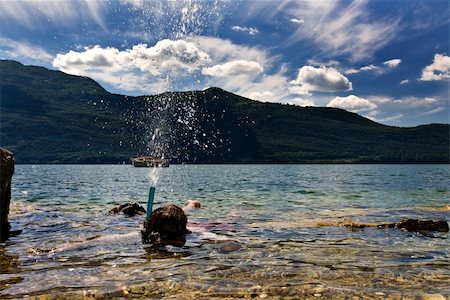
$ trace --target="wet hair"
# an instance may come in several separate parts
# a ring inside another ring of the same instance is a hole
[[[144,222],[144,230],[141,231],[142,242],[145,244],[162,245],[174,245],[179,246],[184,244],[186,234],[191,232],[186,228],[187,222],[187,218],[183,210],[179,207],[173,204],[169,204],[159,208],[152,212],[150,219]]]

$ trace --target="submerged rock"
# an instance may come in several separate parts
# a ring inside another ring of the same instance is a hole
[[[339,223],[339,225],[352,229],[361,229],[369,227],[384,228],[395,228],[413,232],[429,231],[448,232],[449,228],[448,223],[444,220],[436,220],[438,221],[430,220],[406,219],[398,222],[392,223],[359,223],[348,220]]]
[[[397,222],[395,227],[399,229],[403,229],[409,231],[417,232],[424,231],[432,231],[447,232],[449,231],[449,227],[447,222],[443,220],[434,221],[432,220],[423,220],[411,219],[408,219]]]
[[[144,222],[144,229],[141,233],[142,237],[142,241],[144,244],[163,245],[171,245],[180,246],[184,245],[186,234],[191,232],[186,228],[187,222],[187,217],[182,208],[172,204],[168,204],[153,211],[149,220]]]
[[[225,243],[219,248],[219,252],[225,253],[232,252],[238,250],[242,248],[242,245],[239,243],[234,241],[230,241]]]
[[[14,159],[13,153],[5,149],[0,148],[0,241],[6,240],[10,235],[10,225],[8,220],[9,208],[11,197],[11,184],[12,178],[14,171],[15,160]]]
[[[146,211],[142,206],[137,203],[125,203],[127,204],[123,204],[117,205],[112,209],[108,212],[111,213],[115,213],[113,214],[122,213],[131,217],[137,215],[142,215],[146,213]]]

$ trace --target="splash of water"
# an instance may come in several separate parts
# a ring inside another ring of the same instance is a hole
[[[159,168],[157,167],[152,167],[149,171],[148,175],[148,179],[150,186],[156,187],[154,186],[156,186],[159,179],[160,173]]]
[[[166,93],[158,97],[148,97],[144,100],[147,104],[147,109],[141,113],[140,129],[139,137],[142,143],[141,154],[151,156],[157,159],[166,159],[170,162],[174,160],[179,162],[192,160],[186,146],[178,146],[191,144],[199,147],[206,134],[198,131],[196,124],[195,98],[188,101],[180,101],[173,93]],[[146,40],[176,39],[175,40],[198,36],[207,32],[217,30],[222,20],[222,7],[226,2],[216,1],[191,0],[169,1],[157,0],[152,2],[138,1],[130,2],[130,9],[136,9],[136,13],[140,12],[143,14],[131,26],[135,32],[140,32]],[[156,91],[168,91],[176,89],[178,85],[175,79],[181,75],[174,71],[174,73],[160,73],[161,79],[152,89]],[[154,167],[148,171],[148,181],[151,186],[156,186],[160,177],[160,168]],[[198,86],[199,82],[196,72],[188,72],[191,77],[192,87]],[[203,150],[207,151],[208,145]]]

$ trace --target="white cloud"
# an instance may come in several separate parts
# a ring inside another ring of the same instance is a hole
[[[375,121],[382,123],[388,122],[395,121],[402,119],[404,116],[404,114],[400,113],[398,114],[397,114],[389,116],[379,119],[375,119]]]
[[[379,75],[383,74],[391,69],[398,67],[398,66],[401,62],[401,60],[399,59],[393,59],[386,61],[381,64],[376,65],[372,64],[358,68],[352,68],[348,69],[343,73],[348,74],[356,74],[362,72],[371,72],[375,73]]]
[[[409,83],[409,80],[407,79],[400,81],[400,85],[404,85]]]
[[[352,74],[356,74],[361,72],[361,70],[359,69],[349,68],[351,69],[347,69],[344,73],[349,75]]]
[[[305,21],[302,19],[292,18],[291,17],[290,22],[298,24],[303,24]]]
[[[171,86],[171,79],[175,78],[181,81],[187,77],[192,77],[192,73],[199,72],[200,68],[210,61],[208,54],[198,48],[195,44],[181,40],[174,41],[170,40],[163,40],[150,47],[145,44],[139,44],[123,51],[110,47],[104,48],[98,45],[90,48],[85,48],[82,52],[73,51],[63,54],[58,54],[53,61],[53,67],[70,74],[88,76],[124,90],[134,92],[138,91],[145,92],[161,92]]]
[[[235,61],[231,61],[224,64],[215,65],[211,67],[207,67],[202,69],[202,74],[212,76],[220,77],[239,76],[253,76],[262,72],[263,72],[263,69],[259,63],[253,61],[237,60]]]
[[[397,66],[402,62],[401,59],[390,59],[392,60],[385,61],[383,64],[391,68],[399,67]]]
[[[287,101],[288,104],[292,104],[300,106],[315,106],[315,104],[313,100],[301,98],[292,98]]]
[[[333,107],[340,108],[353,112],[358,112],[372,110],[378,107],[377,106],[377,105],[364,98],[359,97],[354,95],[350,95],[346,97],[336,97],[327,104],[327,107]]]
[[[103,1],[91,0],[69,1],[48,1],[31,0],[27,1],[0,1],[0,18],[9,19],[13,20],[18,24],[25,26],[31,29],[35,29],[38,25],[47,25],[47,22],[51,22],[60,26],[72,25],[80,21],[85,21],[87,17],[103,28],[105,28],[104,22],[102,16],[102,6],[104,5]]]
[[[336,68],[340,66],[340,62],[336,60],[321,61],[313,59],[308,59],[307,62],[308,65],[320,67],[321,66],[332,67],[336,67]]]
[[[360,68],[361,71],[378,71],[379,69],[380,68],[372,64],[371,65],[365,66]]]
[[[445,111],[446,108],[441,106],[440,106],[436,108],[425,112],[421,114],[424,115],[428,115],[438,113],[444,111]]]
[[[91,70],[96,68],[109,67],[119,70],[126,70],[137,69],[155,76],[163,75],[169,72],[176,73],[179,71],[185,71],[190,72],[209,61],[208,54],[200,50],[192,43],[180,40],[175,41],[169,40],[163,40],[156,43],[153,47],[149,47],[145,44],[138,44],[129,49],[122,51],[111,47],[103,48],[98,45],[91,48],[87,48],[82,52],[77,52],[72,50],[65,54],[58,54],[53,62],[54,67],[66,72],[74,74],[79,74],[84,71]]]
[[[266,99],[272,99],[275,95],[270,91],[265,91],[261,92],[251,92],[248,97],[250,98],[248,99],[259,100],[257,101],[267,102]]]
[[[329,67],[322,67],[316,68],[312,66],[303,66],[299,71],[298,75],[296,80],[290,82],[292,83],[291,91],[299,94],[308,94],[312,91],[332,92],[341,91],[345,91],[352,90],[352,83],[348,79],[340,73],[335,68]]]
[[[306,39],[312,40],[317,46],[322,55],[336,56],[343,55],[348,57],[353,61],[361,61],[372,57],[376,51],[382,48],[394,39],[398,31],[399,18],[380,18],[374,14],[370,14],[370,8],[368,8],[368,1],[361,1],[346,2],[332,1],[289,1],[290,6],[287,13],[293,19],[304,20],[304,22],[290,38],[290,43],[295,43],[302,42]],[[284,8],[288,5],[284,3],[279,5]],[[273,11],[280,11],[277,7]]]
[[[273,63],[274,59],[269,57],[269,55],[266,50],[260,48],[234,44],[229,40],[222,39],[214,37],[198,36],[186,38],[186,41],[192,42],[200,49],[209,54],[212,61],[216,64],[224,63],[235,60],[239,60],[252,61],[256,62],[265,69],[265,66]]]
[[[234,31],[241,32],[246,32],[251,35],[253,36],[259,33],[259,30],[257,28],[251,27],[250,27],[233,26],[230,28]]]
[[[432,65],[427,66],[422,70],[422,74],[420,80],[424,81],[428,81],[443,80],[450,79],[450,57],[444,54],[435,54]]]
[[[0,57],[3,59],[8,59],[19,60],[22,62],[29,61],[35,64],[48,64],[52,62],[53,56],[40,46],[30,44],[26,42],[21,41],[17,41],[6,38],[0,38]]]
[[[279,57],[270,56],[266,49],[233,44],[231,41],[212,37],[199,36],[186,39],[192,42],[198,47],[210,55],[211,62],[204,69],[217,65],[225,65],[229,67],[234,66],[229,62],[240,61],[253,62],[254,70],[244,76],[228,76],[224,77],[208,76],[205,78],[204,85],[209,86],[217,86],[234,93],[257,100],[268,102],[278,102],[282,99],[289,96],[289,81],[285,74],[288,71],[286,65],[283,65],[276,70],[272,69]],[[259,72],[258,64],[264,72]]]
[[[288,68],[284,65],[275,71],[270,71],[276,58],[270,57],[264,49],[233,44],[229,41],[211,37],[191,37],[185,40],[163,40],[150,47],[144,44],[139,44],[125,50],[119,50],[115,48],[95,46],[57,55],[53,62],[54,67],[71,74],[87,76],[116,89],[120,89],[132,94],[157,93],[169,90],[182,90],[201,89],[212,86],[216,86],[240,95],[267,102],[277,102],[289,96],[288,86],[289,82],[285,74]]]

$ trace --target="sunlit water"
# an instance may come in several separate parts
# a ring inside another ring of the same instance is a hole
[[[10,219],[13,229],[23,229],[22,233],[0,246],[0,298],[19,298],[29,295],[70,293],[77,295],[89,294],[107,297],[117,295],[143,295],[145,287],[150,295],[162,297],[238,297],[305,296],[322,297],[354,295],[370,298],[412,296],[430,293],[449,295],[449,254],[448,233],[419,234],[393,229],[368,228],[354,231],[337,225],[345,219],[360,222],[393,222],[410,217],[424,219],[450,219],[448,211],[438,210],[450,200],[450,173],[448,165],[174,165],[160,170],[156,191],[155,207],[171,202],[182,206],[186,199],[200,199],[203,207],[189,216],[193,232],[183,248],[171,247],[159,250],[144,248],[140,241],[139,230],[144,216],[130,217],[106,214],[116,203],[139,202],[145,207],[148,189],[148,169],[122,165],[17,165],[14,177]],[[231,251],[221,248],[222,240],[238,241],[242,247]],[[85,242],[96,235],[101,238]]]

